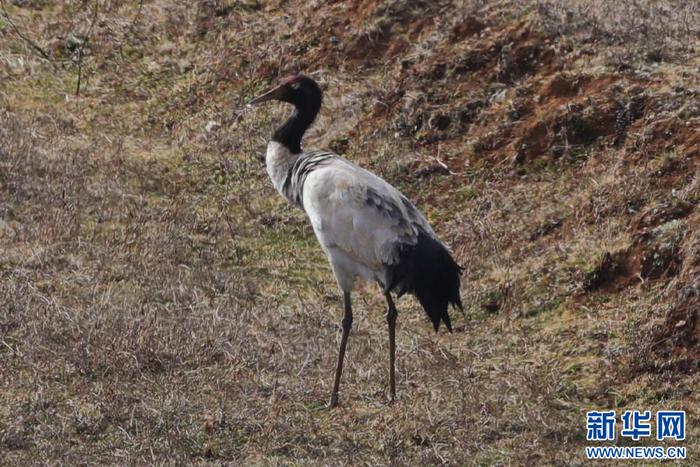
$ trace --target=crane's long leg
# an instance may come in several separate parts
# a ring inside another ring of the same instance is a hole
[[[344,316],[342,322],[342,327],[343,331],[340,344],[333,388],[329,404],[329,408],[335,408],[338,404],[338,395],[340,382],[343,366],[345,352],[347,341],[352,325],[353,319],[350,295],[350,292],[344,292]]]
[[[389,339],[389,361],[390,401],[392,402],[396,399],[395,378],[395,331],[397,315],[398,314],[393,301],[389,293],[385,294],[388,305],[388,309],[386,317],[388,323]]]

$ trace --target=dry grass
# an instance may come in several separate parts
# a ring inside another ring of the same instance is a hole
[[[698,462],[698,320],[700,158],[696,7],[649,1],[622,2],[608,11],[602,1],[585,10],[583,2],[428,2],[408,8],[403,0],[325,3],[236,1],[156,2],[103,2],[84,51],[81,97],[74,97],[77,74],[74,40],[87,30],[93,13],[84,2],[6,2],[15,23],[55,59],[57,72],[0,20],[0,341],[0,461],[6,465],[55,463],[398,464],[584,464],[584,412],[592,408],[687,409],[689,462]],[[387,178],[419,204],[465,266],[463,297],[468,312],[455,318],[456,333],[435,335],[412,298],[401,299],[398,336],[398,404],[386,405],[387,342],[382,299],[372,285],[354,294],[357,312],[338,411],[320,410],[328,398],[339,333],[340,295],[303,214],[288,208],[269,185],[261,160],[267,136],[287,110],[278,105],[250,112],[243,103],[280,75],[297,68],[315,75],[327,90],[326,107],[308,139],[311,146],[330,146]],[[625,8],[666,9],[670,13],[632,19]],[[631,54],[629,40],[652,53]]]

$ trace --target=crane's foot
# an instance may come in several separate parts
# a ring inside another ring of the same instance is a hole
[[[329,402],[327,406],[328,409],[333,409],[337,407],[339,403],[338,400],[338,395],[336,394],[332,394]]]

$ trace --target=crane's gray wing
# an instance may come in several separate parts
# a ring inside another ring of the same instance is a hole
[[[398,247],[403,244],[413,245],[417,242],[419,230],[434,235],[425,218],[409,200],[384,180],[338,156],[307,174],[303,189],[303,206],[309,217],[315,232],[324,249],[331,254],[333,249],[339,249],[346,255],[362,265],[376,271],[397,261]]]

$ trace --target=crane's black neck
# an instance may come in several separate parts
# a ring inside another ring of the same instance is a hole
[[[272,140],[280,143],[289,149],[292,153],[296,154],[301,152],[301,141],[305,132],[313,122],[319,112],[321,104],[321,99],[319,94],[318,99],[314,99],[303,103],[294,103],[295,109],[293,113],[290,117],[282,126],[277,129],[273,135]]]

